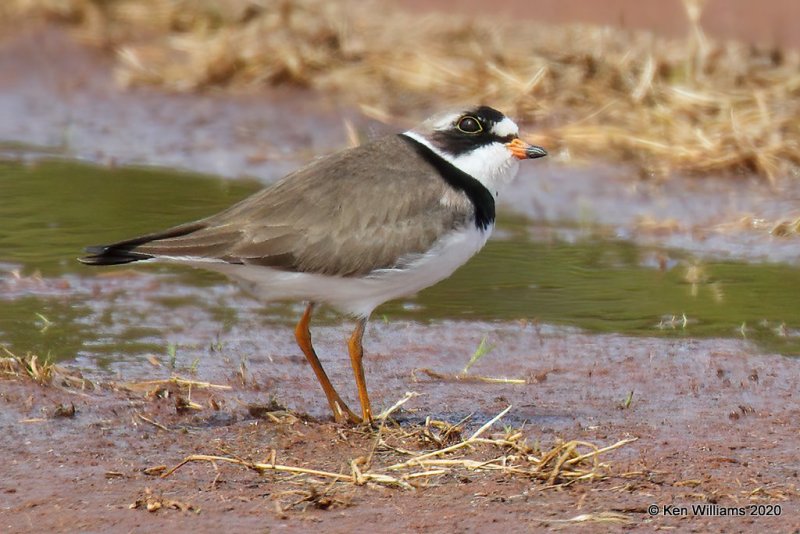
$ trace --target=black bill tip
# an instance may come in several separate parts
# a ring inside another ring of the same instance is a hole
[[[530,145],[525,149],[525,154],[528,159],[534,159],[546,156],[548,155],[547,151],[543,148],[535,145]]]

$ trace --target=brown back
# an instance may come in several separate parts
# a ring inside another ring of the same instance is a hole
[[[472,205],[466,195],[451,188],[431,165],[420,158],[407,143],[397,136],[390,136],[319,159],[226,210],[206,219],[117,244],[135,244],[127,250],[157,256],[175,256],[219,259],[232,263],[263,265],[285,270],[344,276],[364,275],[376,269],[395,267],[402,258],[426,252],[443,233],[470,223],[474,216]]]

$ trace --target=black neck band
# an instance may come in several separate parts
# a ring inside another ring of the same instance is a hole
[[[437,154],[430,148],[414,139],[399,133],[400,138],[407,142],[426,161],[436,169],[439,174],[450,186],[465,193],[474,206],[475,224],[478,229],[485,230],[495,222],[495,203],[491,192],[476,179],[458,168]]]

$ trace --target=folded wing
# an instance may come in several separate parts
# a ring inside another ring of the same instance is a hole
[[[396,267],[415,255],[424,254],[447,231],[468,224],[474,216],[473,207],[466,195],[452,189],[431,165],[416,157],[409,145],[396,136],[391,136],[317,160],[226,210],[209,218],[105,246],[89,247],[82,262],[94,265],[118,264],[158,258],[194,263],[207,262],[260,265],[283,270],[339,276],[360,276],[375,270]]]

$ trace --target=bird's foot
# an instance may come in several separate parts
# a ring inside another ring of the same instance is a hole
[[[349,423],[357,425],[363,422],[362,418],[357,415],[340,399],[337,399],[331,402],[331,406],[333,413],[334,419],[336,423],[344,424]]]

